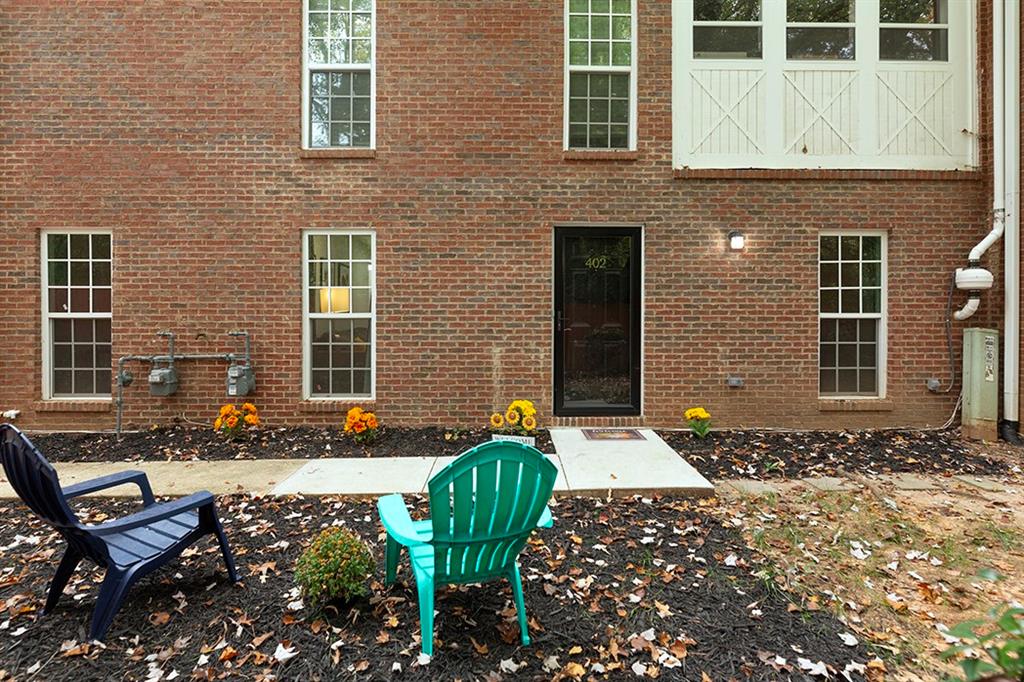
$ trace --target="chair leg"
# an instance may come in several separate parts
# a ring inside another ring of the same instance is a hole
[[[417,580],[417,593],[419,605],[421,628],[421,641],[422,653],[428,656],[433,656],[434,606],[434,584],[432,579]]]
[[[121,606],[134,580],[133,574],[109,569],[101,585],[90,628],[90,639],[97,641],[103,640],[114,618]]]
[[[61,560],[50,585],[45,605],[43,609],[43,615],[47,615],[54,609],[70,578],[83,558],[81,554],[70,545],[66,550]]]
[[[204,507],[199,512],[206,527],[216,535],[227,571],[232,584],[240,581],[233,559],[232,553],[225,532],[214,507],[211,503],[211,505]]]
[[[386,539],[386,566],[385,585],[390,585],[395,582],[398,563],[400,558],[401,546],[389,533]]]
[[[521,641],[524,646],[530,645],[530,639],[528,631],[528,625],[521,579],[518,563],[516,561],[510,570],[509,580],[511,584],[516,604],[518,620],[521,632]]]

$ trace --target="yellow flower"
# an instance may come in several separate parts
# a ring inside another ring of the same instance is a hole
[[[255,426],[259,425],[259,419],[257,415],[253,414],[246,414],[244,418],[245,423],[251,426]]]
[[[369,429],[374,429],[378,428],[378,422],[375,414],[371,413],[366,413],[364,422]]]
[[[517,409],[521,412],[523,416],[536,416],[536,410],[532,402],[528,400],[515,400],[510,404],[509,409]]]
[[[219,417],[215,420],[214,425],[214,429],[216,430],[220,430],[223,423],[223,421],[222,417]]]
[[[691,408],[685,411],[684,416],[686,421],[698,420],[711,419],[711,414],[702,407],[694,407],[696,408]]]
[[[245,411],[253,414],[257,412],[257,409],[255,405],[247,402],[243,404],[242,409]]]
[[[235,410],[234,404],[224,404],[220,409],[220,416],[223,417]]]
[[[515,425],[519,423],[520,419],[519,412],[515,409],[510,407],[506,412],[504,416],[507,423],[511,425]]]
[[[536,428],[537,424],[535,417],[531,415],[525,415],[522,420],[522,427],[528,431],[531,431]]]
[[[236,427],[238,422],[238,418],[234,415],[230,415],[226,420],[226,424],[228,428],[232,429]]]
[[[503,416],[499,413],[496,412],[491,415],[490,420],[490,425],[494,428],[501,428],[504,424],[504,420]]]

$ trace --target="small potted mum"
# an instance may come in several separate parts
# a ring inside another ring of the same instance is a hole
[[[260,427],[260,420],[257,407],[252,403],[246,402],[239,408],[234,404],[226,404],[221,407],[218,416],[214,422],[214,430],[228,440],[236,440],[244,436],[249,431]]]
[[[532,446],[536,444],[536,430],[538,425],[536,416],[537,411],[532,402],[528,400],[514,400],[508,406],[504,412],[494,412],[491,416],[489,421],[492,432],[492,440],[507,440],[519,442]]]
[[[360,406],[356,406],[347,411],[344,432],[352,437],[355,442],[361,444],[369,444],[376,440],[380,434],[381,426],[374,412],[363,410]]]
[[[703,407],[699,406],[685,410],[684,417],[693,434],[700,439],[706,438],[711,428],[711,414]]]
[[[347,604],[370,593],[369,582],[374,570],[374,559],[367,545],[354,532],[335,526],[324,529],[300,556],[296,563],[294,577],[304,597],[313,609],[320,609],[332,603]]]

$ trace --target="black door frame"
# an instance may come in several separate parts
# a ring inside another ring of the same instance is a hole
[[[641,382],[642,332],[642,288],[643,234],[641,226],[598,226],[592,227],[570,226],[554,226],[553,319],[553,383],[554,401],[553,412],[555,416],[639,416],[642,409]],[[627,407],[610,407],[602,409],[564,407],[564,286],[565,282],[564,261],[564,238],[580,236],[626,236],[631,238],[630,265],[631,272],[630,283],[630,381],[631,404]]]

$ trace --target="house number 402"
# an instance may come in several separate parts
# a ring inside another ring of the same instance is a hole
[[[608,256],[604,255],[600,256],[590,256],[585,262],[586,267],[593,269],[605,269],[608,265]]]

